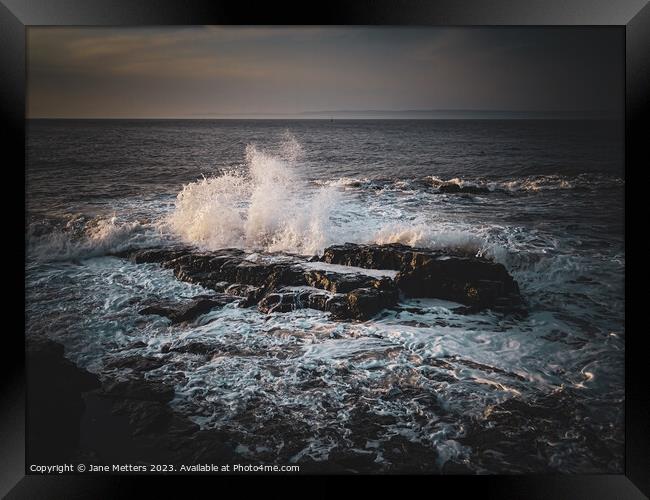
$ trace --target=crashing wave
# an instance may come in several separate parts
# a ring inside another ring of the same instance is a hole
[[[116,216],[106,217],[87,217],[83,215],[74,215],[67,219],[41,219],[33,221],[27,228],[26,239],[27,257],[35,261],[58,261],[94,257],[136,246],[146,246],[156,235],[155,228],[146,221],[134,221],[130,222],[121,220]]]
[[[333,186],[325,186],[309,197],[295,166],[302,153],[298,143],[292,138],[287,138],[276,156],[253,145],[246,147],[246,169],[227,171],[216,177],[207,178],[185,185],[177,197],[175,209],[168,218],[169,227],[186,242],[208,249],[231,247],[263,249],[269,251],[289,251],[307,254],[319,251],[330,243],[335,229],[331,224],[329,213],[338,200],[338,192]]]

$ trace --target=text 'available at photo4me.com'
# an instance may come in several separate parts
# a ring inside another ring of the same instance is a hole
[[[207,463],[195,464],[115,464],[107,465],[85,464],[30,464],[28,470],[30,474],[40,474],[44,475],[78,473],[209,473],[213,474],[218,473],[295,473],[300,471],[300,465],[265,465],[243,464],[211,464]]]

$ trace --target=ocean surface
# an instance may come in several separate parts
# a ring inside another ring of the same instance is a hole
[[[177,393],[170,406],[205,428],[218,428],[237,437],[239,454],[253,462],[300,463],[326,461],[336,454],[370,458],[379,470],[396,470],[410,459],[399,452],[400,443],[413,444],[436,458],[423,469],[433,472],[623,472],[624,330],[624,207],[623,124],[615,121],[435,120],[284,121],[280,120],[29,120],[28,127],[26,185],[27,213],[26,247],[27,335],[45,335],[64,344],[68,358],[101,376],[116,376],[106,365],[140,340],[139,353],[169,360],[146,377],[173,383]],[[449,302],[428,299],[407,301],[402,311],[387,311],[366,322],[331,321],[328,313],[307,309],[267,315],[231,304],[202,316],[195,324],[171,326],[166,318],[137,314],[145,301],[189,297],[206,292],[199,286],[177,281],[171,272],[152,264],[137,264],[109,255],[119,249],[190,244],[202,249],[237,247],[254,253],[283,252],[312,256],[329,245],[347,242],[396,242],[428,248],[463,248],[503,263],[519,284],[530,314],[522,319],[489,313],[455,315]],[[218,346],[223,354],[209,358],[186,352],[163,353],[162,347],[197,341]],[[438,188],[452,184],[487,188],[483,193],[441,193]]]

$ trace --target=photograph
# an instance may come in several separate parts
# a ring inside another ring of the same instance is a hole
[[[625,168],[626,31],[620,26],[477,26],[246,25],[42,26],[25,27],[25,234],[26,474],[76,473],[425,474],[434,475],[624,474],[626,461]]]

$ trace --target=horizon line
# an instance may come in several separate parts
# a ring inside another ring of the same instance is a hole
[[[597,116],[514,116],[479,117],[477,116],[469,117],[354,117],[296,117],[296,115],[280,116],[203,116],[152,117],[148,116],[126,117],[95,117],[79,116],[75,117],[43,116],[35,116],[25,117],[26,120],[158,120],[162,121],[179,120],[193,121],[228,120],[247,120],[270,121],[290,120],[297,121],[371,121],[375,120],[392,121],[449,121],[472,120],[511,120],[515,121],[538,120],[623,120],[624,117],[622,113],[620,116],[609,115]]]
[[[288,119],[301,120],[326,120],[330,119],[349,120],[379,119],[396,120],[440,119],[444,120],[463,119],[615,119],[624,117],[623,111],[607,110],[562,110],[558,111],[538,110],[507,110],[499,109],[489,110],[467,109],[419,109],[387,110],[375,109],[373,110],[311,110],[292,113],[219,113],[215,112],[195,113],[177,116],[26,116],[26,119],[162,119],[170,120],[177,119],[241,119],[274,120]]]

